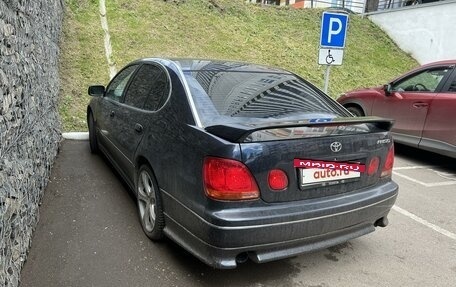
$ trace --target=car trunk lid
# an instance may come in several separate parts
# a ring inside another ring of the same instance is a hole
[[[392,141],[389,131],[394,121],[373,117],[368,118],[343,118],[264,123],[256,124],[229,124],[207,127],[206,130],[216,135],[240,144],[243,161],[255,177],[259,187],[262,199],[267,202],[279,202],[323,197],[362,189],[375,184],[380,180],[381,170],[386,160]],[[276,169],[284,171],[288,178],[288,187],[283,190],[273,190],[268,183],[269,173]],[[372,176],[368,174],[369,165],[376,158],[379,165]]]

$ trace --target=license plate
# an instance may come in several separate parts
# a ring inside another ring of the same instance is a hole
[[[312,168],[306,169],[300,169],[301,186],[324,185],[329,185],[343,183],[360,178],[360,172],[343,170],[326,169]]]

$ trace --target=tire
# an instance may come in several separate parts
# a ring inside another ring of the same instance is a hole
[[[354,116],[359,117],[365,116],[364,115],[363,111],[360,108],[351,106],[346,108],[348,109],[347,110],[351,112]]]
[[[89,112],[88,119],[89,139],[90,150],[92,154],[96,154],[99,152],[97,136],[96,135],[95,123],[94,121],[92,112]]]
[[[142,228],[145,234],[151,239],[155,241],[161,240],[164,236],[163,232],[164,224],[164,219],[160,194],[157,182],[150,168],[146,165],[142,165],[137,174],[135,188],[136,186],[136,193],[138,213]]]

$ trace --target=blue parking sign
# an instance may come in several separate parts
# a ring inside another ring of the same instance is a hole
[[[347,14],[327,12],[323,12],[321,29],[320,46],[330,48],[345,48],[345,41],[348,22],[348,16]]]

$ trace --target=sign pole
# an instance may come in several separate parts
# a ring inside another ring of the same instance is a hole
[[[323,11],[321,22],[320,45],[318,63],[321,65],[326,65],[324,88],[324,92],[328,94],[329,79],[331,66],[334,65],[341,65],[343,57],[348,23],[348,13],[342,13]]]
[[[325,78],[324,89],[324,93],[327,94],[328,94],[329,78],[330,73],[330,69],[331,65],[326,65]]]

